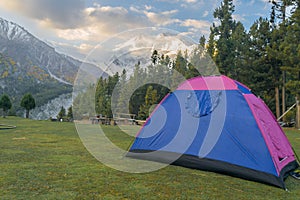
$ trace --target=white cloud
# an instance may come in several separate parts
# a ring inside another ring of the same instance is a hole
[[[8,1],[0,1],[0,7],[10,10],[16,11],[28,17],[41,21],[45,21],[45,24],[55,27],[63,29],[64,28],[75,28],[82,25],[84,21],[84,17],[82,12],[85,7],[85,2],[82,0],[63,0],[65,1],[57,0],[28,0],[25,2],[22,0],[12,0]]]
[[[210,29],[211,23],[209,21],[199,20],[191,19],[187,19],[181,22],[181,26],[187,27],[189,31],[184,34],[188,35],[192,37],[195,37],[196,34],[198,36],[205,35],[207,38],[210,33]]]
[[[41,27],[41,29],[54,31],[58,37],[71,41],[74,40],[82,40],[86,41],[89,40],[100,41],[114,34],[125,30],[149,25],[149,20],[144,16],[137,16],[130,12],[125,7],[102,6],[99,4],[95,3],[90,7],[85,7],[85,0],[26,0],[26,4],[21,0],[12,0],[8,1],[0,1],[0,7],[3,9],[21,13],[25,17],[30,18]]]
[[[184,20],[181,24],[183,26],[189,27],[193,27],[199,29],[205,29],[210,27],[211,26],[210,22],[201,20],[189,19]]]
[[[130,11],[138,13],[143,13],[143,12],[140,8],[132,6],[130,6],[129,10],[130,8]]]
[[[242,4],[241,0],[233,0],[233,4],[236,6],[238,6]]]
[[[205,10],[202,16],[203,17],[207,17],[209,15],[209,11],[206,10],[206,12]]]
[[[151,10],[152,8],[153,7],[149,5],[145,5],[145,9],[147,10]]]
[[[184,0],[184,2],[189,3],[196,3],[198,1],[196,0]]]
[[[237,14],[233,14],[232,16],[234,20],[239,21],[245,21],[245,20],[244,16]]]
[[[177,3],[181,2],[182,3],[194,4],[197,3],[202,3],[205,1],[203,0],[156,0],[162,2]]]
[[[92,27],[87,27],[83,29],[82,28],[72,29],[58,29],[57,32],[58,37],[62,38],[66,40],[72,41],[73,40],[81,40],[86,41],[90,40],[92,36],[98,33],[97,27],[94,27],[90,26]]]
[[[178,12],[178,10],[169,10],[171,11],[166,11],[158,13],[152,12],[144,11],[145,16],[155,25],[158,26],[163,26],[178,22],[180,21],[177,19],[172,18],[172,16]]]

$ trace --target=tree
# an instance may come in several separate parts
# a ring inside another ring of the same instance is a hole
[[[151,57],[152,64],[154,65],[158,64],[159,59],[158,52],[157,50],[154,50]]]
[[[62,106],[60,111],[57,116],[57,117],[59,120],[63,119],[66,115],[66,111],[64,107]]]
[[[251,66],[249,64],[250,45],[250,38],[248,34],[247,34],[243,25],[241,22],[237,22],[234,30],[231,37],[233,42],[232,41],[233,47],[233,54],[234,56],[232,62],[231,77],[241,82],[245,82],[247,78],[249,75],[250,70],[249,70]]]
[[[212,31],[213,31],[214,35],[212,35],[218,39],[216,43],[217,54],[215,56],[215,61],[220,70],[221,73],[230,76],[234,67],[233,64],[234,56],[234,41],[232,38],[232,33],[233,33],[236,26],[236,22],[234,21],[232,16],[234,11],[235,7],[233,4],[233,0],[224,0],[221,4],[221,6],[214,11],[214,18],[218,19],[220,21],[220,25],[217,27],[213,27]],[[209,51],[210,55],[212,53],[210,49]],[[212,40],[212,38],[209,39]]]
[[[270,21],[275,24],[277,19],[281,20],[282,25],[283,24],[286,24],[287,14],[288,7],[293,5],[298,1],[294,0],[269,0],[269,1],[272,5],[271,15],[271,19]]]
[[[145,97],[145,103],[141,105],[139,110],[138,117],[141,119],[145,120],[149,115],[151,111],[150,110],[151,106],[158,103],[157,90],[153,89],[152,85],[148,86]]]
[[[128,105],[127,103],[129,102],[128,91],[128,86],[127,77],[126,73],[127,73],[125,69],[123,69],[122,74],[120,77],[120,83],[121,89],[120,87],[120,92],[117,103],[115,110],[114,110],[115,112],[124,113],[128,112]]]
[[[12,104],[8,95],[4,94],[3,94],[0,99],[0,107],[3,111],[3,118],[5,118],[9,109],[11,109],[12,105]]]
[[[36,107],[35,100],[31,94],[29,93],[26,94],[22,97],[21,104],[20,103],[21,107],[22,107],[26,109],[26,118],[29,118],[29,114],[30,110],[34,109]]]
[[[299,5],[298,5],[290,20],[289,25],[287,26],[284,39],[280,46],[280,51],[282,52],[281,56],[282,64],[283,62],[283,67],[282,69],[287,72],[287,76],[288,80],[286,85],[287,89],[292,95],[298,99],[299,102],[300,98],[300,44],[299,40],[300,34],[300,29],[299,25],[300,21],[300,9]],[[299,129],[300,125],[300,106],[298,103],[297,114],[297,126]]]
[[[206,39],[204,35],[202,35],[199,40],[199,45],[203,48],[205,48]]]
[[[276,61],[275,67],[280,68],[279,73],[281,73],[281,81],[279,75],[277,80],[276,95],[276,110],[277,116],[280,112],[280,108],[279,91],[281,85],[282,91],[282,113],[284,113],[286,109],[286,84],[287,74],[286,67],[282,61],[285,57],[284,53],[280,47],[282,44],[287,31],[289,19],[288,16],[288,10],[295,11],[295,10],[290,8],[298,2],[295,0],[268,0],[272,5],[270,21],[272,25],[274,41],[271,48],[268,50],[270,51],[269,56],[273,56],[273,60]]]
[[[249,54],[251,68],[249,70],[248,78],[245,83],[251,88],[254,93],[264,100],[273,112],[277,109],[278,111],[277,101],[275,97],[277,89],[275,89],[278,84],[277,77],[278,79],[279,68],[274,65],[274,60],[270,54],[270,46],[272,39],[272,34],[271,25],[268,19],[259,18],[251,27],[249,32],[251,45],[250,56]]]
[[[67,117],[69,121],[72,121],[73,119],[73,109],[71,105],[68,109]]]
[[[214,28],[214,24],[213,27],[210,28],[210,33],[208,43],[207,52],[212,59],[215,60],[215,52],[216,52],[215,48],[216,44],[215,46],[216,40],[215,42]]]

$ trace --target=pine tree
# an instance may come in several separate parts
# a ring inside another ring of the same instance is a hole
[[[126,113],[130,112],[127,110],[129,109],[128,107],[129,99],[128,94],[129,96],[128,88],[127,73],[125,69],[122,71],[122,75],[120,77],[120,93],[117,102],[117,107],[115,111],[117,113]],[[127,104],[127,108],[126,106]]]
[[[215,43],[216,43],[215,39],[214,30],[215,28],[214,27],[216,26],[212,25],[214,26],[210,28],[210,33],[209,37],[208,44],[207,52],[210,57],[215,61],[215,52],[216,54],[215,45],[216,47]]]
[[[152,64],[154,65],[158,64],[159,60],[159,58],[158,51],[156,50],[154,50],[151,57]]]
[[[57,116],[57,120],[58,118],[61,122],[65,117],[66,115],[66,111],[64,107],[62,106],[60,111]]]
[[[95,109],[97,114],[100,114],[105,115],[104,112],[105,112],[106,102],[107,94],[108,96],[106,89],[106,80],[101,77],[100,78],[97,83],[95,95]]]
[[[186,71],[187,67],[187,61],[186,59],[182,54],[181,50],[179,50],[176,56],[175,64],[174,69],[175,70],[181,74],[183,76],[185,76]]]
[[[252,67],[248,64],[250,64],[249,56],[251,47],[250,44],[250,38],[241,22],[237,22],[236,26],[232,34],[233,47],[233,51],[234,57],[232,61],[232,64],[231,77],[241,82],[246,82],[249,75],[250,70],[248,70]]]
[[[135,66],[134,71],[129,80],[128,86],[128,90],[132,92],[129,93],[133,92],[133,93],[130,98],[129,105],[129,111],[131,114],[135,114],[138,115],[139,109],[141,104],[142,105],[144,103],[144,99],[147,88],[144,83],[147,77],[146,75],[146,71],[145,70],[141,68],[140,63],[137,63]]]
[[[179,50],[176,56],[173,66],[171,70],[171,89],[172,91],[176,89],[181,82],[182,84],[182,82],[187,79],[185,78],[187,70],[187,66],[188,62],[187,61],[182,54],[183,53]]]
[[[153,88],[151,85],[147,87],[147,89],[145,97],[145,103],[141,105],[139,110],[138,117],[140,119],[144,120],[148,117],[151,112],[150,107],[151,109],[151,106],[158,103],[157,90],[153,89]]]
[[[288,81],[286,85],[288,91],[300,101],[300,53],[299,49],[300,44],[299,40],[300,36],[300,7],[298,6],[295,10],[286,29],[284,40],[280,45],[280,50],[282,53],[281,59],[283,63],[283,65],[282,69],[287,72],[287,75]],[[300,126],[300,105],[298,105],[297,108],[297,124],[296,122],[298,129]]]
[[[232,62],[234,59],[234,50],[235,50],[234,46],[234,42],[232,38],[232,33],[233,33],[236,26],[236,22],[233,19],[232,15],[234,11],[235,7],[233,4],[233,0],[224,0],[221,4],[221,6],[214,11],[214,17],[220,21],[220,25],[217,27],[213,27],[214,37],[217,37],[218,39],[216,42],[217,55],[216,53],[215,57],[215,61],[220,70],[221,73],[226,75],[231,76],[233,69]]]
[[[199,43],[200,47],[205,48],[206,40],[205,36],[203,35],[202,35],[199,40]]]
[[[73,120],[73,108],[71,105],[68,109],[67,116],[68,120],[71,121]]]
[[[251,27],[249,32],[250,38],[251,46],[249,54],[249,61],[250,67],[247,80],[245,83],[252,89],[254,93],[264,100],[271,109],[273,111],[275,111],[275,88],[274,79],[276,78],[274,74],[274,69],[271,61],[269,58],[267,49],[270,44],[272,38],[271,27],[270,23],[267,19],[259,18]]]
[[[277,68],[281,68],[282,71],[279,70],[282,75],[281,81],[279,77],[278,78],[277,82],[278,81],[277,85],[275,89],[276,97],[276,108],[277,118],[280,112],[279,105],[280,107],[279,96],[279,88],[281,85],[282,91],[282,113],[284,113],[286,109],[286,93],[285,89],[286,79],[286,72],[282,67],[282,59],[280,59],[282,55],[282,51],[280,51],[279,47],[283,41],[286,31],[288,21],[287,17],[287,13],[288,7],[294,4],[296,2],[293,0],[269,0],[272,4],[271,15],[271,17],[270,21],[272,25],[274,41],[271,48],[268,50],[270,51],[269,56],[273,56],[274,64],[275,64]]]

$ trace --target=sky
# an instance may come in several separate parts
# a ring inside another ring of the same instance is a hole
[[[0,17],[18,24],[40,39],[55,47],[58,51],[78,58],[82,58],[89,53],[94,46],[108,39],[114,35],[127,30],[145,27],[158,27],[171,29],[179,32],[197,41],[203,35],[208,37],[211,24],[217,22],[213,17],[213,11],[221,5],[221,0],[213,0],[209,1],[201,0],[151,0],[153,1],[139,0],[134,1],[126,0],[8,0],[0,0]],[[236,21],[241,21],[247,29],[260,17],[269,17],[270,13],[270,5],[267,0],[234,0],[235,7],[235,11],[233,16]]]

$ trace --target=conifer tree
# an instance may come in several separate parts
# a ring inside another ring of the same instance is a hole
[[[236,26],[236,22],[234,21],[232,16],[234,11],[235,11],[235,7],[233,4],[233,0],[224,0],[221,4],[221,6],[214,11],[214,17],[220,21],[220,25],[216,27],[213,27],[214,38],[215,37],[219,38],[216,42],[216,46],[217,52],[215,56],[215,61],[220,70],[221,73],[226,75],[231,76],[234,67],[232,62],[234,59],[234,42],[232,38],[232,33],[233,33]]]
[[[64,107],[62,106],[60,111],[57,116],[57,119],[62,120],[63,120],[66,115],[66,111]]]

